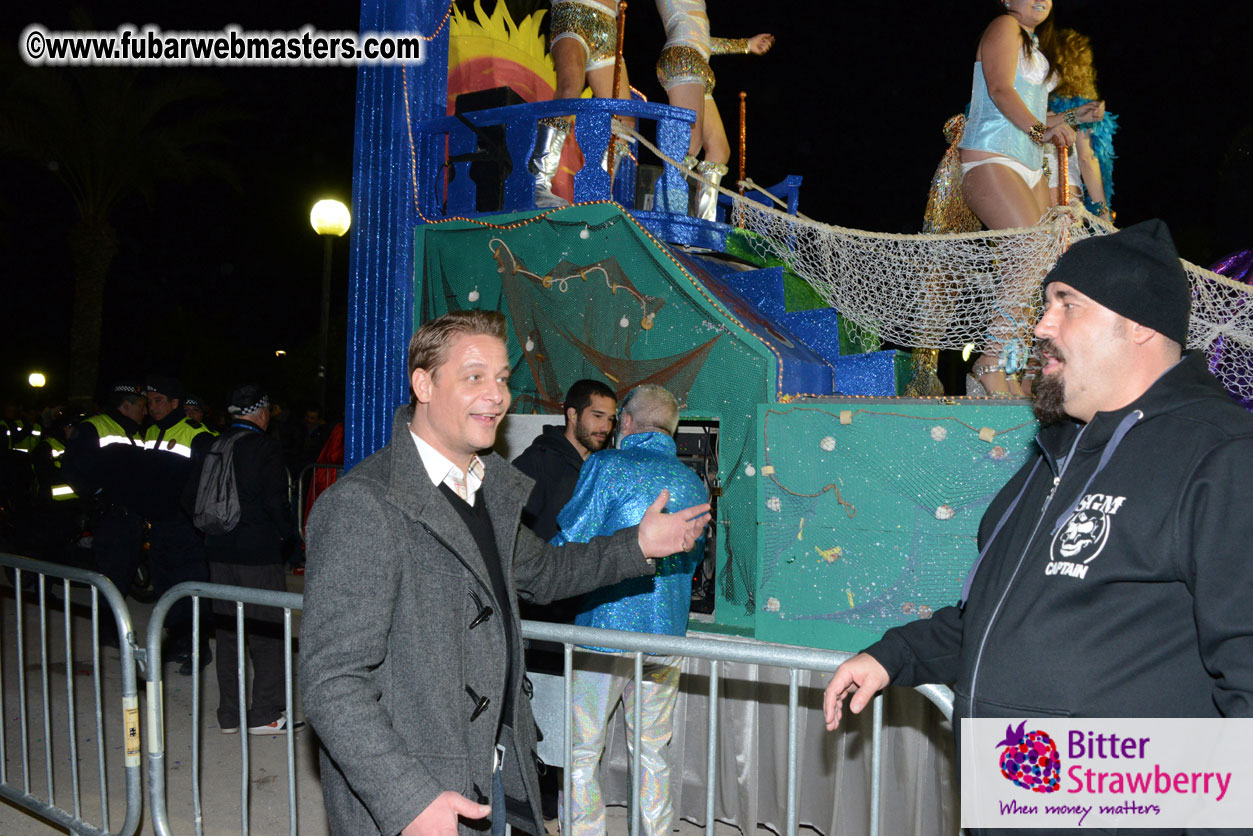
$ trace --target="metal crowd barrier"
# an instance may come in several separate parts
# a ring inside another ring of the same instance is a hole
[[[125,642],[122,651],[123,689],[128,747],[126,761],[127,819],[117,834],[129,836],[136,831],[141,805],[135,669],[137,661],[147,675],[147,744],[149,796],[154,832],[163,836],[174,834],[169,812],[168,759],[164,682],[160,653],[163,625],[172,606],[181,598],[193,599],[192,732],[192,803],[195,834],[204,833],[201,787],[201,737],[200,599],[234,602],[240,715],[240,836],[249,834],[250,758],[246,716],[245,604],[281,608],[285,654],[285,696],[287,717],[295,719],[292,612],[302,609],[302,595],[206,583],[182,583],[171,589],[156,603],[147,626],[146,648],[136,651]],[[72,813],[54,805],[48,686],[47,603],[42,574],[62,578],[67,599],[71,583],[91,584],[93,636],[97,622],[98,596],[102,591],[123,635],[130,635],[131,619],[116,589],[101,575],[2,554],[0,564],[17,568],[18,660],[21,702],[23,790],[10,785],[4,767],[7,744],[0,726],[0,795],[79,834],[109,834],[104,774],[104,753],[98,643],[94,641],[97,755],[100,765],[103,828],[94,826],[81,818],[75,740],[70,741],[75,799]],[[573,734],[570,709],[575,645],[617,647],[633,655],[635,686],[639,690],[645,653],[692,657],[710,661],[705,822],[706,836],[714,834],[720,665],[724,662],[773,666],[789,671],[785,836],[797,833],[799,676],[801,671],[831,672],[852,653],[694,637],[671,637],[523,621],[523,638],[564,645],[564,766],[571,762]],[[24,642],[22,631],[22,578],[31,572],[40,573],[41,665],[43,687],[47,801],[31,793],[28,748]],[[872,716],[870,834],[876,836],[880,831],[882,696],[874,699]],[[297,834],[295,735],[286,733],[288,828],[291,835]],[[951,719],[953,692],[942,686],[921,686],[917,690]],[[639,834],[639,762],[633,758],[630,804],[630,836]],[[66,619],[67,689],[74,690],[68,607]],[[641,702],[636,700],[633,751],[641,752]],[[562,833],[571,833],[570,807],[563,809]],[[567,767],[564,780],[566,797],[572,792],[571,771]],[[71,698],[68,728],[76,728]],[[0,692],[0,715],[5,706]]]
[[[524,638],[563,644],[564,650],[564,793],[568,799],[572,792],[572,687],[573,653],[576,645],[618,648],[634,656],[634,689],[639,694],[643,675],[643,659],[646,654],[700,658],[710,661],[705,823],[705,836],[714,836],[717,759],[718,695],[720,662],[735,662],[779,667],[789,670],[788,719],[788,745],[786,787],[786,836],[797,835],[799,673],[803,670],[830,672],[855,654],[791,646],[744,643],[694,637],[673,637],[528,621],[522,621]],[[883,700],[882,694],[873,700],[871,764],[870,835],[878,836],[881,787]],[[630,836],[639,836],[640,757],[631,758]],[[953,694],[946,686],[926,685],[915,689],[939,708],[947,719],[952,720]],[[641,752],[642,700],[635,699],[633,752]],[[567,803],[562,812],[562,833],[572,833],[571,808]]]
[[[229,601],[235,604],[236,657],[233,661],[217,657],[215,664],[236,664],[238,686],[240,762],[241,772],[240,799],[240,836],[249,836],[251,771],[246,689],[247,681],[245,603],[283,609],[283,625],[286,717],[295,721],[292,646],[292,611],[302,609],[302,596],[298,594],[208,583],[193,582],[175,585],[157,601],[148,623],[147,645],[150,662],[147,687],[148,709],[148,762],[149,792],[154,830],[160,836],[171,836],[174,832],[170,822],[166,780],[167,758],[164,727],[164,686],[160,648],[165,619],[173,605],[183,598],[192,598],[192,722],[191,743],[193,810],[195,833],[200,836],[204,831],[201,785],[201,731],[200,599]],[[287,732],[286,741],[289,835],[297,835],[295,734]]]
[[[142,805],[141,751],[135,652],[130,614],[117,588],[102,574],[0,553],[0,565],[12,570],[13,600],[3,602],[0,620],[0,679],[0,797],[81,836],[130,836],[138,830]],[[75,683],[82,648],[76,648],[71,611],[84,596],[83,586],[89,587],[92,692],[88,698],[95,718],[84,743],[94,739],[99,798],[99,819],[94,822],[84,803],[79,757],[79,698]],[[38,606],[39,683],[44,774],[42,791],[32,782],[31,709],[28,698],[27,667],[27,609]],[[105,708],[117,697],[101,693],[102,668],[99,635],[103,596],[105,618],[111,615],[120,640],[121,706],[110,706],[110,711],[120,708],[120,715],[106,725]],[[106,741],[122,741],[126,804],[124,819],[118,830],[111,830],[110,819]],[[2,655],[8,648],[15,648],[21,773],[20,780],[8,772],[10,743],[6,728],[9,718],[5,697],[9,689],[9,660]],[[54,744],[62,736],[68,740],[69,764],[71,807],[57,803]],[[59,605],[63,611],[64,658],[58,661],[49,649],[49,612]],[[62,661],[65,668],[64,690],[58,693],[49,680],[55,662]],[[48,578],[59,580],[60,597],[49,599]],[[64,725],[54,713],[53,702],[65,700]]]

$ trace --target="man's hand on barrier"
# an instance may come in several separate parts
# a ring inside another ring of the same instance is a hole
[[[708,520],[710,507],[708,503],[690,507],[674,513],[664,513],[663,509],[669,500],[669,492],[664,488],[647,510],[638,527],[638,544],[646,558],[662,558],[690,550],[699,539]]]
[[[490,805],[478,804],[455,792],[445,791],[438,796],[401,832],[401,836],[458,836],[458,818],[481,819],[491,814]]]
[[[825,690],[823,708],[827,730],[834,730],[838,727],[842,714],[842,708],[845,698],[853,694],[849,707],[854,714],[859,714],[876,694],[890,683],[890,677],[883,665],[867,653],[859,653],[839,666]]]

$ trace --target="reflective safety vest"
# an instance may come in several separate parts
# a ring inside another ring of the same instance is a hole
[[[140,447],[144,446],[143,436],[137,431],[134,435],[128,435],[125,429],[115,420],[107,414],[102,413],[87,418],[83,423],[91,424],[97,431],[99,447],[103,448],[115,444],[131,444]]]
[[[210,434],[214,438],[218,437],[219,433],[206,425],[206,424],[199,422],[193,422],[188,418],[188,424],[194,427],[202,429]]]
[[[161,428],[154,424],[149,426],[145,434],[145,439],[143,443],[146,449],[179,455],[187,458],[191,457],[192,452],[191,445],[195,437],[202,433],[209,432],[203,425],[193,426],[188,419],[184,418],[162,432]]]
[[[63,481],[61,476],[62,458],[65,452],[66,448],[63,442],[56,438],[49,438],[47,442],[51,450],[51,454],[56,476],[51,487],[51,496],[54,501],[63,501],[77,499],[77,495],[69,484]]]
[[[10,444],[11,448],[15,452],[34,452],[44,434],[43,428],[36,424],[30,426],[29,431],[15,444]],[[19,435],[19,432],[14,432],[14,435]],[[22,428],[25,429],[25,423]]]

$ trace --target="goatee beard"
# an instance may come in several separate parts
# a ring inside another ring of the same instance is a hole
[[[1069,417],[1064,408],[1065,394],[1065,385],[1058,373],[1047,375],[1042,375],[1033,388],[1034,400],[1032,406],[1033,411],[1037,419],[1042,425],[1047,426],[1068,420]]]

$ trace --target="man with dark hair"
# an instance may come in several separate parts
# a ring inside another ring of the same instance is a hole
[[[410,342],[409,365],[412,406],[397,409],[391,443],[339,479],[315,504],[308,526],[308,562],[302,626],[301,681],[304,708],[322,740],[321,779],[331,832],[346,834],[471,834],[476,829],[466,821],[491,816],[492,833],[503,834],[506,823],[542,835],[535,756],[536,733],[522,658],[518,598],[546,601],[653,571],[649,559],[689,548],[701,536],[708,505],[664,515],[665,491],[650,507],[640,525],[590,543],[556,549],[519,524],[531,481],[489,450],[511,401],[504,317],[497,312],[455,311],[422,325]]]
[[[634,654],[592,647],[576,660],[572,683],[573,735],[571,769],[574,790],[571,800],[573,836],[599,836],[606,832],[605,805],[600,790],[599,772],[609,721],[619,704],[623,707],[628,737],[633,734],[635,705],[641,705],[641,751],[631,754],[639,759],[641,772],[640,813],[642,832],[648,836],[667,836],[673,817],[667,752],[673,729],[673,711],[678,695],[680,659],[669,656],[646,656],[639,690],[634,685]],[[558,516],[560,530],[553,543],[583,542],[634,525],[644,514],[644,504],[657,490],[667,490],[677,506],[707,502],[709,493],[697,474],[678,459],[674,436],[679,420],[679,407],[673,395],[660,385],[644,384],[631,390],[622,405],[619,449],[602,451],[588,458],[572,498]],[[581,626],[679,636],[686,635],[693,573],[703,557],[702,541],[696,541],[692,547],[658,560],[654,577],[627,579],[584,595],[576,621]]]
[[[266,433],[271,421],[270,401],[263,387],[248,383],[231,391],[227,408],[233,422],[214,445],[221,445],[232,436],[239,436],[233,446],[233,464],[239,503],[239,522],[227,534],[208,534],[204,540],[211,580],[215,583],[286,592],[286,574],[283,564],[284,549],[299,539],[287,494],[286,474],[279,443]],[[302,730],[305,724],[285,715],[285,652],[280,611],[273,607],[245,605],[247,645],[253,668],[251,706],[239,706],[237,657],[236,608],[234,602],[214,600],[218,656],[217,669],[220,697],[217,717],[222,734],[236,734],[245,720],[249,735],[279,734]],[[195,507],[195,489],[185,494],[185,504]],[[192,487],[199,486],[199,472]]]
[[[144,433],[148,473],[143,512],[149,524],[149,560],[154,592],[158,597],[180,582],[208,581],[209,575],[203,542],[180,502],[196,468],[213,442],[213,435],[202,426],[193,425],[181,407],[182,388],[180,382],[173,377],[153,376],[147,385],[148,414],[153,420]],[[192,600],[185,598],[177,602],[167,615],[168,653],[165,658],[180,665],[179,674],[192,674]],[[201,634],[201,667],[213,660],[208,644],[208,632],[206,628]]]
[[[592,379],[582,379],[573,384],[567,392],[563,408],[565,426],[548,425],[526,450],[512,461],[516,467],[536,481],[523,512],[522,521],[543,540],[551,540],[559,529],[555,519],[573,493],[583,461],[592,453],[604,448],[612,431],[616,402],[614,392],[605,383]]]
[[[522,522],[543,540],[550,541],[559,530],[557,515],[573,495],[583,463],[589,455],[604,448],[608,442],[613,428],[616,399],[615,392],[602,382],[592,379],[580,379],[567,390],[563,406],[564,426],[548,425],[526,450],[513,460],[513,465],[536,482],[521,515]],[[523,618],[559,623],[572,623],[578,610],[578,598],[567,598],[540,605],[522,603],[520,611]],[[526,660],[533,671],[562,676],[564,655],[559,645],[530,643]],[[545,818],[555,818],[558,813],[558,796],[560,789],[560,770],[551,768],[540,779]]]
[[[110,579],[124,597],[130,592],[142,554],[144,521],[140,512],[147,489],[143,437],[140,427],[147,413],[147,402],[140,384],[120,380],[109,390],[107,411],[87,418],[75,427],[66,446],[64,475],[78,496],[89,500],[94,504],[91,528],[97,570]],[[116,629],[111,618],[101,619],[102,642],[117,643]]]
[[[1155,220],[1077,242],[1045,278],[1045,309],[1035,329],[1044,363],[1035,406],[1044,426],[1037,439],[1041,453],[1025,464],[990,505],[979,530],[979,556],[969,573],[958,605],[937,610],[932,617],[889,630],[881,640],[839,667],[827,688],[824,705],[828,729],[837,727],[847,695],[853,712],[860,712],[875,693],[889,684],[955,683],[955,720],[966,717],[1038,717],[1043,713],[1080,717],[1253,717],[1253,570],[1249,480],[1253,470],[1253,416],[1237,406],[1207,370],[1204,352],[1185,351],[1191,297],[1187,278],[1165,224]]]

